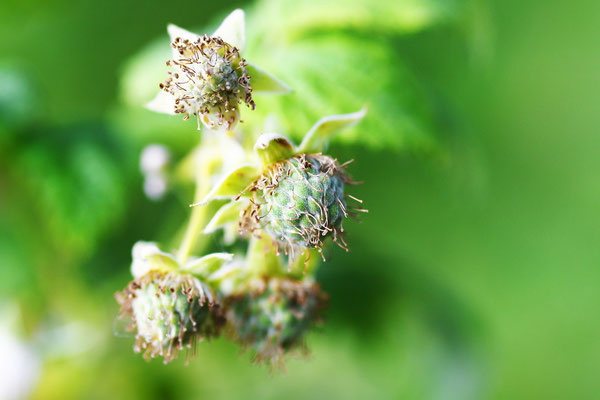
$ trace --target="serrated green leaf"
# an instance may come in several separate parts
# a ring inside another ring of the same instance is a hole
[[[294,88],[294,94],[287,96],[261,99],[255,111],[244,117],[247,123],[258,127],[267,115],[272,113],[279,116],[284,128],[284,132],[294,139],[302,138],[314,123],[325,115],[332,115],[354,111],[368,105],[369,113],[359,127],[346,130],[335,136],[334,142],[364,145],[377,149],[395,149],[428,150],[435,146],[433,103],[416,78],[396,52],[391,51],[388,43],[369,40],[347,34],[338,33],[319,36],[279,47],[268,46],[257,48],[253,56]]]

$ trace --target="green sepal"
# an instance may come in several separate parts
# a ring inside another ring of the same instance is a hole
[[[227,253],[213,253],[196,259],[190,260],[180,269],[194,275],[205,278],[213,274],[221,268],[224,264],[232,259],[233,254]]]
[[[244,267],[242,263],[234,261],[225,265],[212,274],[208,277],[206,279],[208,282],[215,283],[221,282],[226,279],[239,275],[244,276],[243,271]]]
[[[213,34],[212,36],[216,36],[221,38],[229,44],[238,48],[242,53],[245,47],[245,15],[244,11],[240,9],[236,9],[227,16]]]
[[[151,267],[150,270],[172,270],[176,269],[180,266],[175,259],[170,255],[166,253],[161,253],[157,254],[150,255],[145,258],[147,263]]]
[[[132,275],[136,278],[138,278],[153,270],[166,271],[176,270],[179,268],[179,264],[175,258],[170,254],[161,251],[156,244],[152,242],[138,241],[133,247],[132,251],[133,261],[131,267]]]
[[[284,267],[282,259],[277,254],[271,239],[264,235],[262,238],[252,237],[248,246],[247,261],[250,271],[254,274],[260,276],[264,275],[273,276],[282,276],[286,271]]]
[[[262,68],[251,63],[247,63],[245,68],[250,78],[250,82],[254,93],[277,94],[286,94],[291,92],[292,90],[289,86]]]
[[[208,193],[200,202],[192,204],[191,206],[200,206],[205,205],[213,199],[226,199],[233,198],[241,194],[252,182],[258,176],[258,170],[256,166],[252,165],[244,165],[234,170],[229,174]]]
[[[239,219],[241,211],[248,206],[248,201],[244,199],[241,199],[237,201],[232,201],[225,204],[215,213],[213,217],[206,226],[203,233],[210,234],[216,231],[217,229],[222,228],[229,224],[236,223]]]
[[[296,149],[289,139],[282,135],[274,133],[265,133],[260,136],[254,145],[254,149],[258,157],[264,166],[285,159],[289,158],[296,154]]]
[[[321,255],[318,249],[307,249],[299,256],[294,259],[288,266],[289,274],[294,277],[298,278],[302,278],[306,276],[310,276],[314,274],[322,259]]]
[[[329,116],[320,119],[309,131],[304,137],[302,142],[299,147],[298,152],[301,153],[321,153],[325,151],[332,135],[344,129],[352,127],[362,120],[366,114],[367,110],[368,109],[364,108],[361,110],[354,113]]]

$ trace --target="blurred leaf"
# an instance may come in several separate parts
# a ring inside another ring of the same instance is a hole
[[[251,15],[257,17],[259,21],[250,19],[248,33],[251,35],[262,27],[271,32],[278,32],[278,38],[288,38],[292,36],[299,36],[309,30],[339,30],[344,29],[363,30],[371,33],[375,32],[396,33],[412,33],[453,18],[457,16],[464,1],[458,0],[380,0],[375,2],[370,0],[326,0],[264,0],[258,3],[257,11]],[[252,37],[247,43],[252,46]],[[266,25],[261,21],[270,21]]]
[[[123,69],[122,78],[120,82],[120,96],[126,105],[136,107],[141,107],[152,99],[158,94],[160,90],[158,85],[166,79],[167,75],[166,61],[170,59],[171,55],[171,50],[168,37],[166,33],[162,36],[154,40],[140,50],[132,57],[127,61]]]
[[[26,125],[29,120],[39,118],[39,106],[38,95],[30,82],[24,74],[19,69],[6,66],[0,66],[0,128],[14,128]]]
[[[241,126],[251,136],[257,137],[262,131],[262,123],[269,114],[278,115],[287,133],[299,142],[312,125],[324,116],[352,112],[369,104],[369,115],[360,129],[349,130],[335,139],[342,142],[366,144],[374,148],[430,149],[435,145],[434,104],[400,55],[395,52],[387,34],[414,32],[460,16],[464,1],[411,0],[407,1],[383,1],[376,4],[366,0],[347,2],[339,0],[320,1],[304,0],[299,2],[266,0],[258,3],[248,18],[248,50],[244,56],[251,62],[255,61],[291,87],[292,92],[283,96],[256,96],[257,111],[243,110],[242,118],[247,122]],[[161,135],[168,140],[181,142],[190,136],[191,123],[182,122],[178,116],[154,115],[141,109],[158,91],[157,84],[166,78],[164,62],[169,58],[170,50],[166,36],[162,39],[157,39],[130,60],[124,71],[121,87],[121,97],[131,109],[122,109],[116,118],[125,131],[156,139]],[[258,93],[262,86],[259,80],[255,89]]]
[[[68,250],[71,255],[86,251],[92,248],[101,234],[114,225],[119,219],[124,208],[126,175],[110,147],[100,141],[106,139],[108,134],[105,130],[89,126],[58,133],[44,131],[45,137],[40,137],[22,149],[15,161],[15,173],[35,207],[34,215],[39,226],[44,228],[55,244]]]
[[[368,105],[369,112],[359,129],[351,129],[336,135],[335,141],[365,144],[378,149],[391,147],[396,148],[422,149],[431,147],[435,142],[434,137],[432,103],[404,62],[384,41],[379,42],[342,34],[336,34],[310,38],[275,49],[270,46],[257,48],[253,55],[267,67],[291,86],[294,91],[289,95],[256,99],[257,111],[245,114],[244,119],[256,126],[270,113],[278,114],[286,133],[297,139],[301,139],[314,123],[325,116],[351,112]]]
[[[35,287],[34,283],[36,278],[31,246],[28,242],[27,238],[20,232],[16,221],[12,221],[3,215],[0,215],[0,235],[2,239],[0,243],[0,271],[0,298],[15,296],[31,290]]]

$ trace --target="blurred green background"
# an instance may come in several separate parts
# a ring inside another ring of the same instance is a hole
[[[600,55],[597,45],[600,4],[588,0],[575,2],[451,0],[322,0],[219,2],[4,0],[0,5],[0,299],[0,395],[39,399],[190,398],[238,399],[480,399],[553,398],[590,399],[600,397],[600,294],[600,232],[599,127]],[[158,359],[148,364],[132,352],[133,338],[114,335],[118,307],[112,296],[128,283],[131,245],[139,239],[168,242],[186,218],[188,198],[172,192],[158,202],[144,197],[138,164],[141,148],[150,143],[165,143],[177,159],[199,140],[191,125],[141,108],[164,73],[161,63],[146,65],[167,47],[166,22],[204,33],[237,6],[248,12],[248,58],[286,80],[296,91],[285,98],[257,97],[257,113],[246,122],[257,129],[268,111],[278,114],[283,131],[296,139],[322,115],[355,111],[367,102],[370,106],[368,119],[335,142],[329,152],[342,159],[356,158],[350,172],[365,183],[352,191],[364,200],[371,213],[347,228],[352,253],[334,250],[317,275],[331,297],[326,325],[309,337],[310,358],[289,360],[286,373],[270,374],[269,369],[251,364],[235,345],[223,339],[199,346],[196,360],[186,367],[182,359],[165,367]]]

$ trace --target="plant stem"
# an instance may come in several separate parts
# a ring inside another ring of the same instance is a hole
[[[202,230],[206,224],[206,219],[207,207],[203,205],[193,207],[187,227],[181,244],[177,254],[177,258],[182,265],[186,262],[190,254],[198,240],[198,236],[201,234]],[[208,191],[208,186],[199,180],[197,180],[196,189],[194,197],[194,203],[201,201]]]

